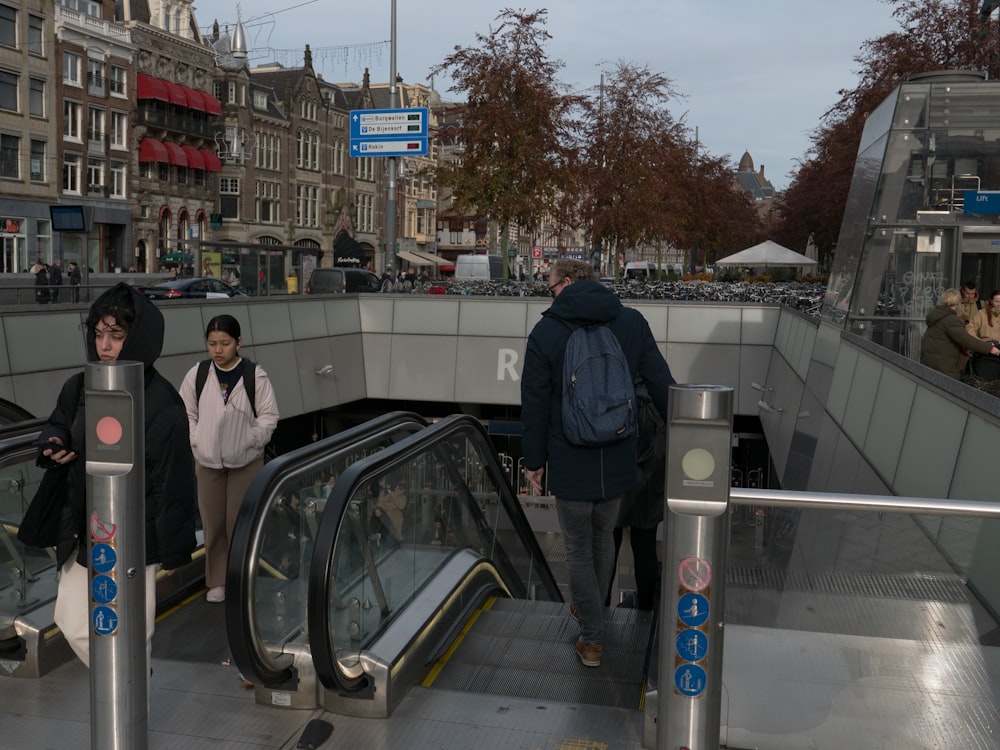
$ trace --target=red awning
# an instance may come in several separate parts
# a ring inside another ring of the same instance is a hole
[[[203,98],[203,93],[197,90],[185,87],[182,87],[187,99],[188,107],[194,110],[205,112],[206,109]]]
[[[169,157],[167,151],[162,142],[152,138],[146,137],[140,141],[138,158],[139,162],[158,162],[169,163]]]
[[[200,150],[191,146],[185,145],[181,147],[187,159],[188,168],[203,170],[206,170],[204,159]]]
[[[187,167],[188,163],[184,150],[180,145],[172,142],[163,142],[163,145],[167,152],[169,164]]]
[[[213,115],[222,115],[222,107],[220,102],[212,95],[206,92],[201,92],[205,107],[204,111],[208,114]]]
[[[222,165],[221,161],[216,153],[207,149],[201,149],[200,151],[205,163],[205,170],[211,172],[218,172],[222,171]]]
[[[169,95],[169,101],[178,106],[187,108],[189,106],[187,97],[185,93],[185,87],[168,81],[163,81],[166,87]]]
[[[138,72],[137,77],[137,99],[155,99],[166,102],[170,102],[170,98],[167,87],[167,82],[161,79],[155,78]]]

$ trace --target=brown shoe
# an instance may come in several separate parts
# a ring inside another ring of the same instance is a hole
[[[585,644],[582,639],[578,639],[575,645],[576,652],[582,664],[588,667],[599,667],[601,663],[602,651],[602,644],[598,643],[592,644]]]

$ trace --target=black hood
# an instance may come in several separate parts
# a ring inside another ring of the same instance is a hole
[[[121,361],[137,361],[142,362],[146,370],[151,369],[162,350],[164,331],[164,320],[161,312],[151,301],[124,282],[120,283],[100,296],[94,305],[99,305],[106,295],[129,296],[135,311],[135,318],[131,325],[118,358]],[[88,327],[86,331],[86,345],[88,362],[98,362],[94,329]]]
[[[565,321],[579,325],[591,325],[597,323],[605,323],[616,318],[623,308],[619,298],[601,283],[589,279],[565,285],[548,310],[542,315],[552,315]]]

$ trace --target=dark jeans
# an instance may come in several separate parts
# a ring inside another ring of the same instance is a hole
[[[630,543],[633,556],[636,585],[636,608],[651,611],[659,597],[661,565],[656,553],[656,527],[649,529],[629,527]],[[614,529],[615,563],[616,568],[620,548],[623,538],[623,528],[618,526]],[[605,605],[610,607],[611,588],[609,584]]]
[[[621,496],[595,501],[572,501],[556,498],[556,509],[564,539],[567,573],[571,598],[577,610],[582,638],[585,643],[602,643],[603,634],[604,598],[613,577],[614,561],[613,529],[617,520]]]

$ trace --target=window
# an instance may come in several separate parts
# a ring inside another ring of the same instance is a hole
[[[304,119],[315,121],[317,118],[317,106],[315,101],[307,100],[304,99],[300,101],[300,116]]]
[[[126,166],[124,162],[118,161],[112,161],[110,167],[110,193],[112,197],[121,198],[126,198]]]
[[[157,172],[157,179],[161,182],[168,182],[170,178],[170,168],[169,164],[160,162],[156,164]]]
[[[16,178],[20,177],[19,170],[20,137],[6,134],[0,134],[0,177],[11,178]]]
[[[370,194],[358,194],[356,197],[356,227],[358,231],[365,232],[370,232],[374,231],[374,196]]]
[[[18,74],[7,71],[0,71],[0,109],[18,112]]]
[[[105,119],[106,113],[104,109],[95,107],[88,107],[88,141],[99,142],[103,140],[105,132]]]
[[[88,59],[88,64],[87,80],[88,92],[97,95],[103,95],[105,84],[105,71],[106,67],[104,62],[99,60]]]
[[[221,102],[223,101],[223,81],[213,81],[213,93],[215,98]]]
[[[64,135],[67,139],[71,139],[77,141],[81,141],[81,128],[82,106],[79,102],[64,100]]]
[[[80,78],[81,72],[81,56],[75,53],[63,51],[63,80],[65,84],[79,87],[81,84]]]
[[[105,164],[103,160],[99,159],[89,159],[87,169],[87,193],[103,193],[104,187],[104,172]]]
[[[80,193],[80,183],[81,157],[77,154],[65,154],[63,165],[63,191],[71,193]]]
[[[28,53],[39,56],[43,55],[43,32],[44,18],[35,15],[29,14],[28,19]]]
[[[110,69],[110,91],[113,95],[122,96],[126,96],[126,89],[127,81],[125,68],[111,64]]]
[[[337,139],[333,145],[333,158],[334,162],[333,167],[333,172],[336,174],[344,175],[345,144],[343,139]]]
[[[31,152],[29,165],[30,179],[37,182],[43,182],[45,179],[45,164],[46,142],[32,139],[30,145]]]
[[[112,147],[121,148],[127,148],[128,126],[128,117],[126,112],[111,111],[111,143]]]
[[[298,185],[296,189],[296,221],[299,226],[313,227],[318,226],[318,187],[307,185]]]
[[[224,219],[239,219],[239,178],[232,178],[220,177],[219,182],[220,204],[220,211]]]
[[[372,157],[361,157],[354,160],[356,167],[356,175],[358,180],[374,181],[374,162]]]
[[[254,91],[252,95],[253,99],[253,108],[260,110],[267,110],[267,97],[266,92],[258,91]]]
[[[280,203],[280,184],[276,182],[264,181],[257,181],[255,187],[255,196],[257,220],[262,223],[276,223],[280,221],[279,209]]]
[[[176,180],[178,184],[187,184],[188,180],[188,169],[183,166],[177,166],[176,171]]]
[[[5,5],[0,5],[0,45],[16,48],[16,20],[17,12],[16,8]]]
[[[227,102],[234,105],[237,101],[237,83],[234,81],[228,81],[227,84]]]
[[[31,116],[40,117],[45,117],[45,81],[41,79],[31,78],[29,81],[29,111]]]

